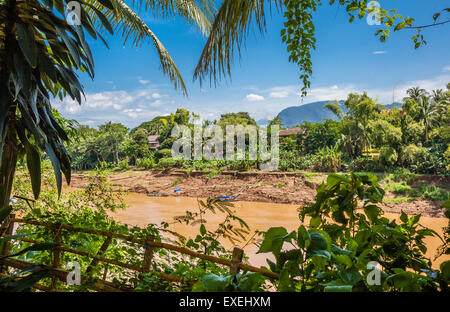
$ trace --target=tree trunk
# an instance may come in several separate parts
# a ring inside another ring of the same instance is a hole
[[[6,22],[4,28],[5,37],[4,42],[3,54],[1,58],[3,62],[0,66],[0,93],[2,94],[0,104],[5,115],[4,125],[0,132],[2,143],[2,155],[0,165],[0,210],[8,206],[12,188],[17,160],[18,153],[17,148],[18,142],[16,134],[14,121],[16,117],[16,105],[13,100],[8,89],[10,74],[8,69],[8,65],[17,47],[14,28],[17,17],[16,0],[6,0],[7,9]]]
[[[8,131],[8,134],[3,145],[3,149],[1,162],[0,167],[0,208],[8,207],[12,188],[14,177],[17,160],[17,139],[15,131]]]

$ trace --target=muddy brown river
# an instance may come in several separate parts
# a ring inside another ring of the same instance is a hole
[[[125,210],[116,212],[113,216],[117,220],[128,224],[142,227],[151,223],[159,225],[163,221],[169,222],[173,221],[173,217],[185,214],[187,210],[194,212],[198,211],[198,204],[197,199],[190,197],[150,197],[144,194],[131,193],[126,196],[126,203],[130,206]],[[265,231],[272,227],[283,226],[289,231],[297,229],[300,223],[297,210],[298,205],[278,204],[259,202],[253,202],[237,201],[233,202],[236,215],[244,220],[249,226],[252,233],[256,230]],[[267,265],[265,260],[269,254],[256,254],[257,248],[254,244],[248,244],[244,248],[245,242],[241,244],[237,244],[237,247],[243,247],[246,253],[249,257],[249,263],[256,266]],[[420,222],[422,225],[430,228],[442,235],[443,229],[447,224],[447,218],[432,218],[422,217]],[[199,226],[193,226],[176,223],[170,226],[170,229],[190,238],[194,238],[199,232]],[[224,218],[223,214],[209,214],[205,215],[207,220],[206,227],[210,230],[215,230],[217,226]],[[428,248],[427,256],[433,259],[436,253],[437,248],[441,243],[438,238],[427,238],[425,241]],[[434,262],[433,267],[438,267],[441,262],[450,259],[450,256],[442,256]],[[385,213],[384,216],[391,219],[400,217],[399,215]],[[235,246],[225,240],[224,246],[231,249]]]

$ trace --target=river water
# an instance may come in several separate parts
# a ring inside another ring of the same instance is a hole
[[[143,227],[151,223],[159,225],[162,221],[169,222],[173,221],[173,217],[177,216],[184,215],[187,210],[194,212],[198,212],[198,202],[196,198],[186,197],[150,197],[144,194],[131,193],[127,195],[125,202],[130,206],[126,210],[118,211],[113,215],[116,220],[132,225]],[[253,234],[254,230],[265,231],[272,227],[283,226],[289,231],[296,230],[300,224],[297,211],[298,205],[281,204],[256,202],[237,201],[233,202],[236,215],[244,220],[249,226]],[[249,256],[248,260],[250,264],[257,266],[267,265],[265,259],[268,258],[268,254],[256,254],[257,248],[254,244],[249,244],[244,246],[246,242],[235,244],[239,247],[244,247],[245,252]],[[441,229],[447,225],[447,218],[430,218],[422,217],[419,223],[434,230],[442,236],[443,230]],[[194,226],[177,223],[170,225],[170,229],[175,231],[189,238],[194,238],[199,232],[199,226]],[[214,231],[218,225],[224,218],[224,214],[213,214],[209,213],[206,217],[207,221],[206,226],[208,230]],[[436,253],[437,248],[441,243],[438,238],[427,238],[425,242],[428,248],[427,256],[433,259]],[[441,257],[435,261],[433,267],[438,267],[440,263],[450,258],[450,256]],[[399,215],[386,213],[384,216],[391,219],[398,218]],[[224,246],[231,249],[235,246],[224,240]]]

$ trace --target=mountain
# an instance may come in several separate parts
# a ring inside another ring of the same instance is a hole
[[[256,121],[257,125],[260,126],[267,126],[269,124],[269,120],[267,119],[260,119]]]
[[[324,106],[331,101],[321,101],[302,105],[289,107],[281,111],[278,115],[281,119],[284,126],[289,127],[293,127],[306,121],[313,122],[321,122],[325,119],[337,119],[335,115]],[[340,101],[341,105],[345,102],[344,101]]]
[[[395,107],[396,108],[400,108],[402,107],[402,103],[398,102],[393,102],[395,103],[385,105],[385,106],[387,109],[391,109]]]
[[[306,104],[299,106],[293,106],[282,110],[278,115],[281,119],[284,127],[294,127],[298,124],[302,124],[303,121],[316,122],[321,122],[326,119],[330,119],[337,120],[337,117],[330,111],[325,107],[326,104],[335,101],[320,101]],[[386,109],[391,109],[394,107],[401,107],[401,103],[396,102],[391,104],[386,105]],[[344,101],[338,101],[341,105],[341,109],[345,114],[345,108],[343,105]]]

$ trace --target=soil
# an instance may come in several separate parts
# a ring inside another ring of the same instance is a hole
[[[213,176],[203,172],[189,172],[173,169],[168,170],[155,170],[149,171],[131,170],[111,173],[109,180],[117,191],[120,188],[125,191],[148,194],[157,194],[175,196],[200,197],[200,198],[237,195],[240,200],[247,201],[279,203],[304,205],[314,201],[317,186],[326,178],[327,174],[296,173],[282,172],[223,172],[219,175]],[[444,211],[440,208],[443,202],[420,200],[411,200],[405,202],[392,204],[384,203],[380,206],[385,212],[396,213],[403,211],[410,215],[420,214],[427,217],[444,217]],[[428,184],[442,186],[448,188],[450,184],[450,177],[445,178],[425,176],[423,181]],[[78,188],[85,186],[88,182],[86,173],[73,173],[71,186]],[[391,198],[395,195],[387,193],[386,198]],[[180,191],[175,192],[179,187]]]

